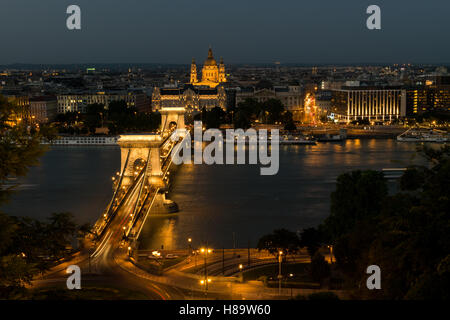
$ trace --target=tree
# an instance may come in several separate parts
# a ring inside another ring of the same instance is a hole
[[[49,218],[49,222],[44,228],[44,233],[47,244],[47,249],[51,256],[58,257],[66,256],[68,252],[66,248],[71,245],[72,239],[76,236],[77,232],[77,226],[73,219],[74,219],[73,214],[66,212],[60,213],[53,213]]]
[[[258,115],[263,108],[262,104],[260,103],[256,100],[252,98],[247,98],[242,102],[238,103],[238,107],[237,109],[238,113],[240,111],[244,113],[248,118],[255,117]]]
[[[120,101],[112,101],[109,103],[108,110],[108,119],[113,120],[118,118],[122,115],[131,113],[127,106],[126,101],[122,100],[118,100]]]
[[[268,113],[267,123],[272,124],[276,122],[282,122],[283,120],[283,113],[285,109],[283,104],[282,104],[280,100],[276,99],[268,99],[268,100],[264,102],[262,106],[263,110],[267,111]]]
[[[24,176],[28,171],[29,167],[38,164],[38,158],[45,152],[46,147],[39,143],[43,137],[42,132],[26,125],[24,121],[17,121],[17,116],[20,112],[20,108],[0,95],[0,205],[6,202],[9,198],[16,185],[7,187],[5,185],[7,178]],[[0,212],[0,287],[21,286],[30,281],[32,276],[35,272],[35,266],[25,261],[21,251],[17,250],[16,244],[14,240],[19,228],[14,219]],[[43,245],[39,241],[35,245]]]
[[[324,257],[318,252],[316,252],[312,258],[310,268],[312,280],[322,283],[324,279],[328,278],[330,276],[331,272],[329,264],[326,262]]]
[[[14,187],[5,187],[6,179],[10,177],[18,177],[23,176],[27,173],[30,166],[37,165],[39,157],[45,152],[46,147],[40,143],[43,136],[38,130],[29,130],[26,124],[22,121],[17,122],[15,116],[19,108],[15,105],[9,102],[2,96],[0,96],[0,205],[7,200]]]
[[[404,188],[395,194],[387,195],[378,175],[370,174],[364,179],[361,172],[349,174],[338,180],[338,186],[332,202],[332,211],[330,217],[324,222],[323,227],[334,242],[334,250],[338,268],[346,275],[348,282],[361,288],[359,292],[363,297],[370,298],[397,299],[429,299],[433,298],[446,299],[450,298],[447,292],[450,285],[449,261],[450,243],[450,183],[450,148],[446,146],[440,149],[425,149],[421,150],[428,160],[431,168],[421,167],[410,167],[402,178]],[[364,284],[366,280],[365,269],[372,264],[378,265],[383,271],[383,290],[366,290]]]
[[[118,134],[126,132],[132,132],[155,131],[160,126],[161,120],[161,116],[159,112],[147,113],[139,113],[136,108],[127,106],[126,102],[122,100],[123,101],[114,101],[110,103],[108,111],[108,129],[111,134]]]
[[[416,190],[423,184],[424,174],[420,168],[416,167],[410,167],[405,171],[400,180],[400,185],[402,190],[409,191]]]
[[[27,263],[27,261],[19,255],[11,254],[4,256],[0,257],[0,287],[22,287],[27,284],[30,284],[32,279],[36,272],[32,264]]]
[[[235,129],[239,128],[242,129],[247,129],[251,127],[251,121],[249,116],[245,111],[241,110],[240,110],[235,113],[234,118],[233,124]]]
[[[282,116],[282,122],[284,125],[284,129],[289,131],[293,131],[297,129],[297,128],[294,122],[292,113],[289,111],[285,111]]]
[[[260,238],[257,246],[258,250],[268,250],[272,254],[277,256],[279,251],[282,251],[285,256],[297,253],[300,248],[300,242],[298,237],[296,233],[285,229],[277,229],[271,234],[266,235]]]
[[[302,247],[306,247],[309,255],[310,255],[311,259],[317,251],[321,246],[323,242],[323,237],[321,233],[318,229],[314,228],[307,228],[302,231],[300,235],[300,246]]]
[[[348,173],[344,173],[337,178],[336,190],[331,195],[331,211],[330,216],[325,220],[325,225],[329,230],[331,236],[335,238],[352,229],[356,223],[367,217],[374,216],[379,212],[387,196],[387,185],[382,172],[370,170],[362,171],[359,170]]]
[[[97,128],[101,126],[102,124],[103,117],[106,112],[105,113],[105,108],[103,104],[93,103],[95,104],[89,104],[87,107],[87,111],[85,116],[84,117],[85,121],[84,122],[90,133],[94,134],[96,129]]]
[[[221,124],[225,122],[225,117],[226,115],[222,108],[218,107],[214,107],[209,111],[204,110],[204,113],[202,109],[202,117],[204,121],[204,123],[207,129],[212,128],[219,128]]]

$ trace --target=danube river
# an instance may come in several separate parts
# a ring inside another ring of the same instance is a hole
[[[181,165],[173,177],[170,198],[179,205],[180,212],[171,216],[150,216],[142,232],[140,242],[141,248],[187,248],[187,238],[192,238],[195,246],[206,240],[215,248],[228,247],[238,247],[255,246],[259,237],[277,228],[287,228],[293,231],[299,231],[303,228],[318,225],[329,214],[330,194],[335,189],[335,179],[341,173],[356,169],[375,169],[404,167],[409,164],[423,162],[421,156],[417,154],[415,144],[398,142],[394,140],[358,139],[339,143],[320,143],[314,146],[280,146],[280,169],[276,176],[259,176],[259,165]],[[72,211],[79,223],[94,222],[100,215],[112,196],[111,178],[120,167],[120,147],[91,146],[81,147],[52,147],[42,158],[40,166],[32,168],[10,203],[0,209],[5,213],[43,219],[53,212]]]

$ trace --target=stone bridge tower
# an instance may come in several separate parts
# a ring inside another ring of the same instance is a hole
[[[135,177],[145,165],[148,161],[147,171],[147,175],[150,183],[156,185],[163,186],[160,156],[160,149],[162,141],[162,137],[158,134],[128,134],[126,135],[121,135],[118,141],[118,143],[121,148],[121,170],[124,174],[122,186],[126,186],[131,185]]]
[[[184,130],[185,128],[185,123],[184,119],[185,113],[185,108],[183,107],[162,107],[159,111],[161,114],[161,133],[163,133],[168,130],[170,129],[171,124],[175,124],[177,129]]]

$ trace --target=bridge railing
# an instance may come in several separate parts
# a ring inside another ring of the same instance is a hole
[[[138,184],[143,180],[143,176],[146,169],[142,169],[133,182],[125,191],[123,197],[119,200],[117,205],[113,205],[111,208],[110,214],[105,217],[104,218],[104,222],[100,225],[99,225],[97,231],[96,229],[96,234],[100,237],[101,237],[114,218],[117,213],[117,211],[121,208]],[[114,197],[112,201],[115,201]]]

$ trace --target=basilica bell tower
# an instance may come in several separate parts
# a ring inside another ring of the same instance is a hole
[[[194,57],[192,60],[191,66],[190,81],[191,84],[194,84],[198,82],[197,75],[197,69]]]

